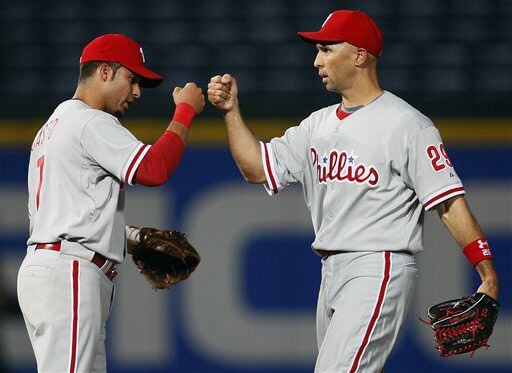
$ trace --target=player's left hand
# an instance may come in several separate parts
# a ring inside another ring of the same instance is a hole
[[[189,81],[183,88],[179,87],[175,87],[172,95],[176,106],[182,103],[186,103],[192,106],[196,114],[199,114],[204,109],[205,103],[205,98],[201,88],[197,87],[195,83]]]
[[[438,344],[436,348],[443,357],[451,356],[468,352],[474,353],[479,347],[489,347],[488,342],[498,315],[500,307],[499,303],[486,294],[478,292],[469,296],[440,303],[429,308],[427,313],[428,321],[421,320],[430,325],[435,332],[435,340]]]
[[[153,228],[140,228],[131,226],[127,228],[127,249],[139,271],[155,289],[166,289],[179,282],[187,279],[196,268],[200,261],[200,256],[188,241],[184,234],[178,231],[173,231],[161,230]]]

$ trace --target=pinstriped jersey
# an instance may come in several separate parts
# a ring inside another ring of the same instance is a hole
[[[84,252],[95,251],[110,259],[120,262],[124,259],[125,247],[124,186],[132,183],[133,177],[138,166],[150,147],[142,143],[118,122],[115,117],[105,112],[93,109],[80,100],[73,99],[61,103],[38,132],[32,144],[28,174],[28,190],[29,194],[28,207],[30,222],[30,236],[26,244],[49,243],[63,240],[80,244],[73,247],[83,247]],[[60,250],[65,251],[66,245]]]
[[[276,194],[291,184],[302,183],[305,201],[310,210],[316,238],[311,247],[322,250],[361,251],[408,251],[414,253],[422,251],[422,227],[424,211],[449,198],[466,193],[447,154],[440,135],[432,121],[397,96],[385,91],[380,97],[341,120],[336,114],[337,104],[314,112],[297,126],[289,128],[282,137],[273,139],[268,143],[261,143],[262,159],[266,177],[265,187],[270,195]]]

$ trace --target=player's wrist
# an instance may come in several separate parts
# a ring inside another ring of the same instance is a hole
[[[478,289],[477,292],[485,293],[486,294],[491,297],[495,300],[497,301],[498,299],[498,288],[497,279],[488,279],[483,281],[482,282],[482,283]]]
[[[239,102],[235,102],[232,107],[226,110],[221,109],[222,113],[224,117],[233,117],[238,116],[240,115],[240,111],[238,103]]]
[[[498,277],[496,272],[494,268],[492,260],[486,259],[488,260],[483,260],[476,265],[475,268],[479,274],[480,278],[481,278],[482,282],[484,282],[491,285],[497,285],[498,281]]]
[[[492,255],[487,241],[484,237],[480,237],[473,241],[468,244],[462,248],[463,253],[466,257],[473,267],[475,267],[481,262],[486,259],[492,259]]]
[[[177,105],[172,120],[173,121],[177,122],[184,125],[187,129],[189,129],[196,114],[196,113],[192,105],[188,104],[189,103],[182,102]]]

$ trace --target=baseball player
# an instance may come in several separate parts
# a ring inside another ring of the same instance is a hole
[[[397,96],[380,88],[375,67],[384,45],[380,30],[370,17],[359,11],[340,10],[330,14],[318,32],[299,32],[298,36],[304,41],[315,44],[318,51],[314,64],[327,90],[342,94],[341,103],[315,111],[297,126],[288,129],[283,136],[266,143],[260,142],[243,121],[237,96],[238,90],[236,79],[228,74],[213,77],[208,87],[208,100],[223,112],[231,151],[238,166],[247,182],[263,184],[270,195],[275,195],[294,182],[302,184],[306,204],[310,210],[315,236],[312,248],[322,259],[322,278],[318,299],[316,323],[319,350],[315,368],[316,372],[381,372],[403,324],[415,289],[417,274],[415,255],[422,250],[422,227],[424,210],[436,209],[446,227],[476,268],[482,279],[479,290],[497,299],[497,279],[486,240],[466,204],[463,187],[446,152],[438,130],[429,119]]]
[[[153,146],[144,144],[120,124],[119,119],[141,95],[141,88],[157,87],[164,79],[146,67],[142,49],[138,43],[122,34],[108,34],[96,38],[85,47],[81,56],[78,86],[74,97],[60,104],[35,136],[31,149],[28,177],[30,231],[27,253],[18,273],[18,298],[40,372],[106,372],[105,339],[105,323],[110,313],[114,294],[115,265],[122,262],[126,255],[126,239],[124,210],[126,186],[136,184],[155,186],[163,184],[173,172],[181,159],[188,130],[195,115],[201,112],[204,106],[204,94],[194,83],[189,83],[183,88],[175,88],[173,94],[176,109],[172,121],[160,139]]]

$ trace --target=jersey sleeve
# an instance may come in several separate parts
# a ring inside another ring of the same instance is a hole
[[[310,142],[305,120],[301,125],[289,128],[282,137],[273,139],[268,143],[261,142],[261,150],[263,166],[265,172],[266,180],[264,187],[270,195],[274,195],[289,185],[301,180],[306,161],[308,146]]]
[[[421,130],[410,142],[406,150],[406,159],[403,165],[402,173],[402,178],[407,185],[415,191],[425,209],[429,210],[438,204],[446,200],[455,196],[465,194],[465,191],[461,182],[454,169],[453,165],[449,159],[439,132],[435,126],[430,126]]]
[[[107,118],[102,115],[97,115],[86,123],[82,131],[81,140],[81,145],[94,161],[99,165],[122,181],[132,185],[135,172],[150,147],[139,141],[132,133],[113,118]]]

